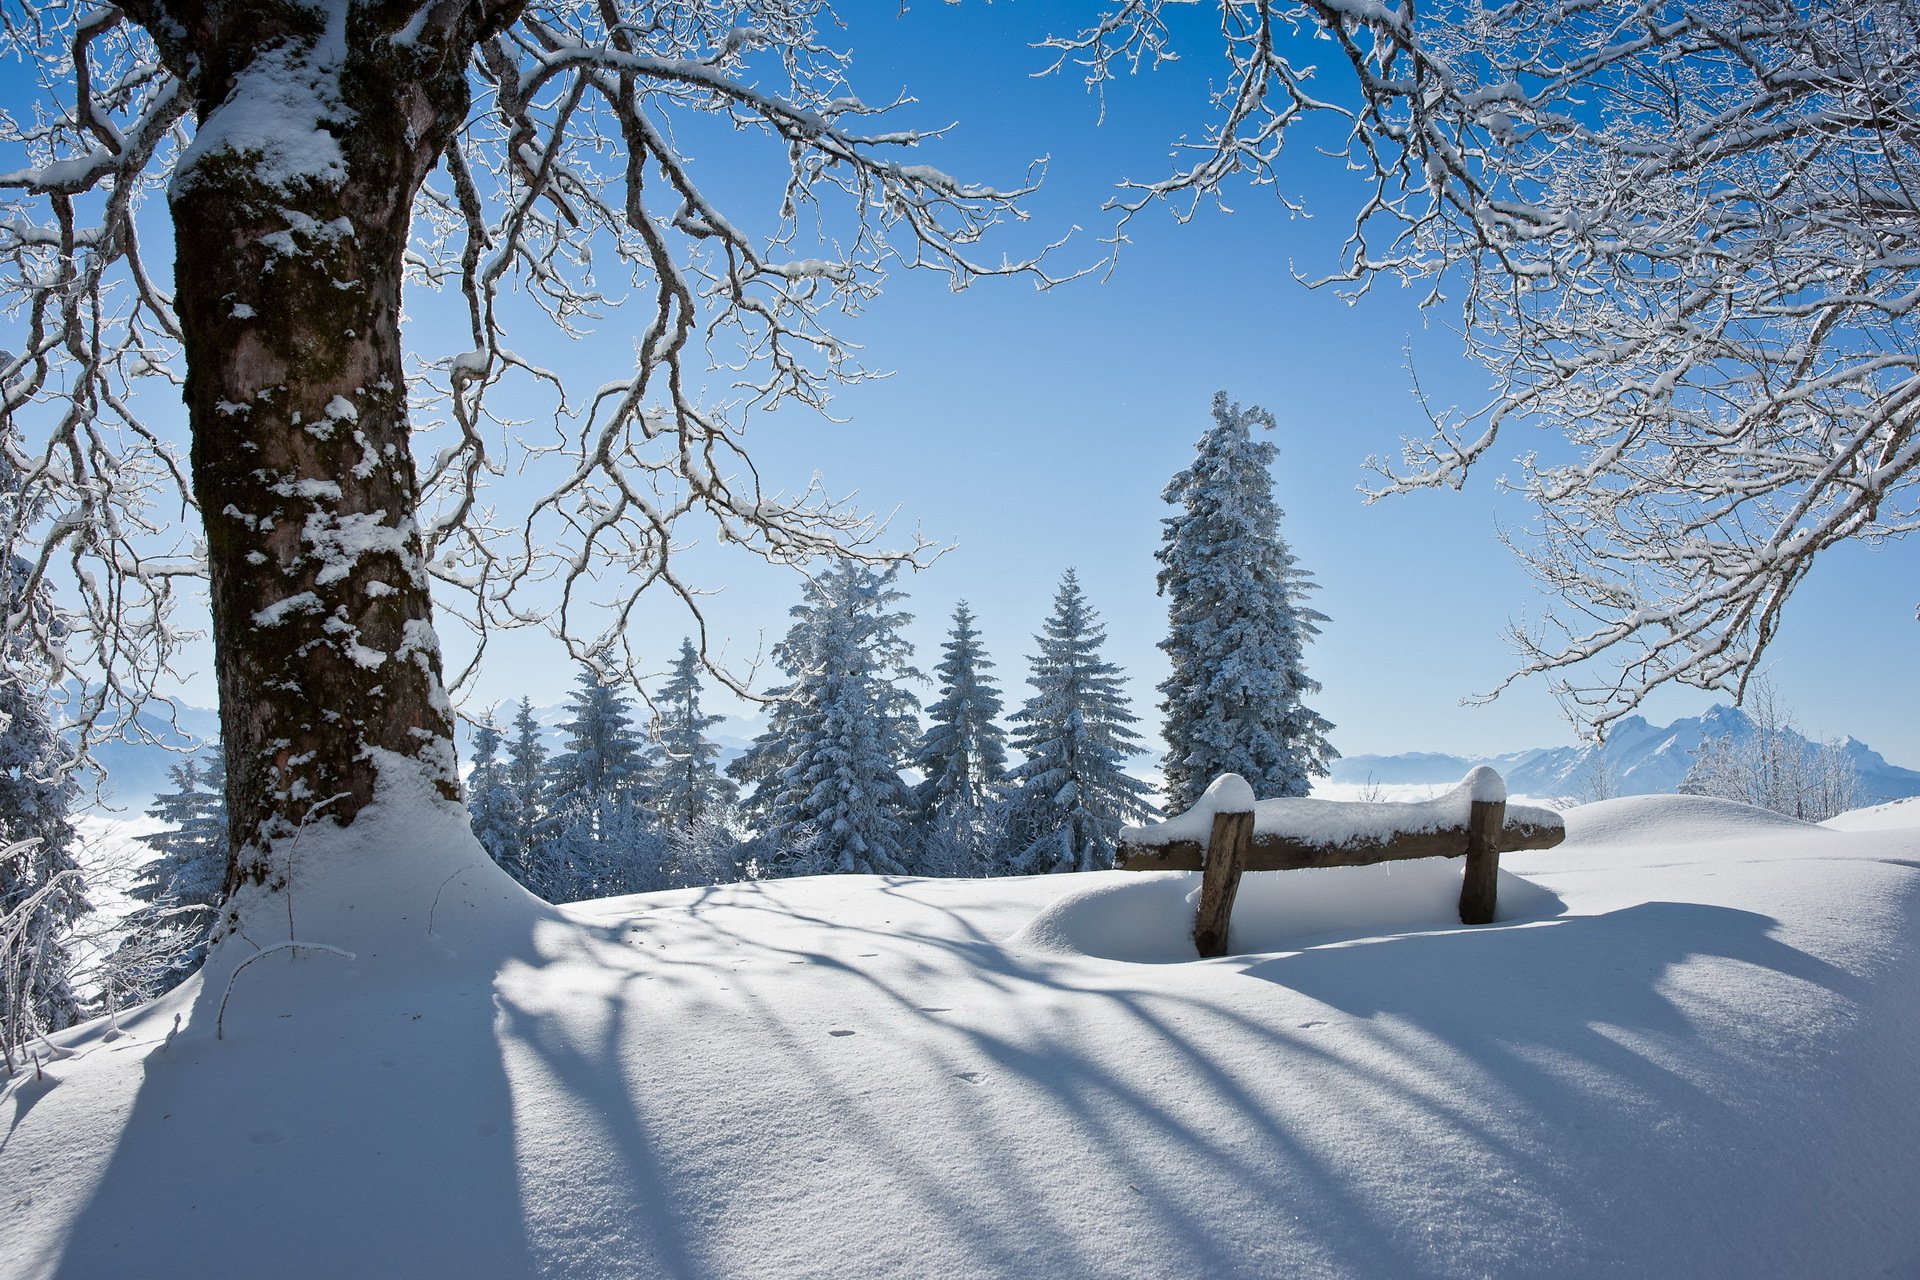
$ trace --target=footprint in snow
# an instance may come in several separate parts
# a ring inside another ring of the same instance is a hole
[[[835,1037],[845,1037],[854,1035],[855,1031],[844,1029],[835,1029],[829,1031],[829,1035]]]
[[[971,1071],[962,1071],[953,1073],[956,1078],[976,1086],[983,1084],[985,1077],[983,1073]]]

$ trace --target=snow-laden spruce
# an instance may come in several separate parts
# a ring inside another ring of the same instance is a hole
[[[1221,773],[1245,776],[1260,798],[1304,796],[1337,755],[1326,739],[1332,724],[1305,704],[1321,687],[1305,675],[1304,646],[1327,618],[1301,600],[1315,585],[1296,561],[1280,531],[1281,512],[1273,498],[1271,468],[1278,451],[1272,442],[1253,438],[1252,428],[1273,429],[1273,416],[1264,408],[1232,404],[1223,390],[1212,399],[1213,426],[1197,441],[1195,461],[1172,478],[1162,495],[1178,512],[1164,521],[1158,587],[1168,600],[1170,630],[1160,647],[1168,654],[1172,672],[1159,688],[1165,697],[1165,794],[1169,810],[1185,810]]]
[[[738,878],[738,837],[733,828],[739,787],[719,769],[720,748],[706,734],[726,717],[703,712],[700,656],[691,639],[685,639],[667,680],[653,695],[655,764],[647,780],[647,803],[661,823],[667,847],[660,877],[665,885],[676,887],[723,883]]]
[[[642,805],[643,790],[651,765],[649,746],[635,727],[632,703],[610,682],[590,667],[580,671],[568,703],[570,715],[563,725],[566,749],[551,760],[545,813],[536,832],[533,861],[536,892],[555,902],[617,895],[655,888],[666,845],[657,823]]]
[[[958,603],[937,671],[941,696],[927,708],[928,724],[912,760],[924,779],[915,790],[920,836],[917,870],[926,875],[985,873],[1002,832],[993,814],[1006,773],[1005,733],[997,719],[1004,705],[990,672],[995,665],[986,655],[967,602]]]
[[[1010,776],[1013,792],[1007,806],[1008,871],[1027,874],[1105,869],[1112,865],[1115,842],[1121,825],[1155,816],[1147,785],[1125,772],[1124,765],[1141,740],[1129,727],[1139,719],[1127,709],[1121,669],[1099,656],[1107,635],[1070,568],[1056,593],[1053,612],[1038,637],[1029,680],[1035,692],[1013,716],[1013,744],[1025,758]]]
[[[517,801],[509,781],[508,766],[500,754],[506,741],[490,709],[475,728],[472,739],[472,768],[467,780],[467,805],[474,835],[491,857],[523,884],[527,883],[527,863],[520,845]]]
[[[218,742],[172,766],[169,771],[175,790],[156,796],[147,814],[167,824],[165,829],[140,839],[158,855],[138,869],[128,895],[142,904],[123,921],[123,938],[104,969],[101,1000],[110,1009],[155,998],[187,979],[203,963],[222,898],[229,851],[224,760]]]
[[[508,739],[505,771],[508,796],[508,817],[514,860],[501,861],[524,885],[530,885],[537,841],[547,795],[547,761],[549,753],[541,737],[541,728],[530,699],[523,695],[517,707],[512,725],[512,736]],[[514,873],[515,859],[520,870]]]
[[[655,711],[654,736],[658,750],[647,786],[650,805],[662,822],[675,831],[690,832],[737,802],[738,786],[718,769],[720,748],[705,735],[726,717],[704,713],[702,706],[701,661],[691,639],[685,639],[667,681],[652,695]]]
[[[776,701],[769,726],[728,771],[750,789],[745,810],[760,827],[753,854],[760,876],[835,872],[901,873],[910,867],[913,797],[899,770],[917,736],[916,701],[899,682],[919,675],[909,664],[912,648],[899,632],[912,618],[894,608],[905,596],[893,586],[898,570],[838,559],[805,584],[802,603],[789,610],[794,622],[773,655],[790,682],[769,692]]]

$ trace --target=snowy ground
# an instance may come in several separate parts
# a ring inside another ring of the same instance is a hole
[[[363,837],[414,847],[399,871],[362,849],[314,850],[381,886],[374,895],[295,885],[291,928],[356,954],[274,951],[236,974],[218,1040],[219,1003],[247,948],[228,946],[199,981],[129,1021],[68,1033],[65,1056],[0,1098],[0,1275],[14,1276],[1387,1276],[1462,1275],[1848,1276],[1920,1274],[1920,1119],[1919,805],[1854,815],[1817,829],[1713,800],[1645,796],[1570,810],[1567,845],[1508,858],[1501,923],[1471,930],[1454,922],[1457,863],[1249,875],[1229,959],[1185,960],[1193,877],[1170,872],[954,883],[825,878],[544,908],[471,863],[450,828],[362,820]]]

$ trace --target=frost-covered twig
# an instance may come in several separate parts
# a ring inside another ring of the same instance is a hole
[[[250,965],[263,957],[280,951],[292,949],[305,949],[321,951],[340,956],[350,961],[358,959],[355,953],[327,944],[289,940],[269,945],[240,962],[229,976],[216,1014],[216,1039],[223,1039],[224,1012],[238,976]]]
[[[48,876],[0,912],[0,1061],[11,1074],[16,1068],[27,1043],[46,1030],[36,1012],[34,997],[53,943],[46,933],[45,911],[52,902],[82,885],[82,873],[69,867]],[[0,867],[10,860],[23,859],[42,843],[37,837],[0,845]]]

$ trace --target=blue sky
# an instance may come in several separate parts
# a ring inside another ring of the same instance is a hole
[[[1355,305],[1293,279],[1332,268],[1353,189],[1335,164],[1307,155],[1289,189],[1315,216],[1291,217],[1267,190],[1231,190],[1231,213],[1206,210],[1186,227],[1158,209],[1137,218],[1112,272],[1042,293],[1019,281],[988,281],[956,296],[938,278],[897,275],[866,314],[841,326],[891,378],[844,390],[833,408],[842,425],[787,411],[754,419],[748,441],[765,474],[799,485],[813,469],[895,523],[953,546],[931,569],[908,578],[921,664],[931,668],[954,601],[972,603],[1012,705],[1061,570],[1074,565],[1110,632],[1108,655],[1130,674],[1143,729],[1153,732],[1165,614],[1153,586],[1163,484],[1189,457],[1215,389],[1272,409],[1279,421],[1276,486],[1293,550],[1321,584],[1316,604],[1332,618],[1308,658],[1345,754],[1423,749],[1473,753],[1571,741],[1572,731],[1539,681],[1519,686],[1488,707],[1461,707],[1462,697],[1491,687],[1510,667],[1505,625],[1536,616],[1547,603],[1496,538],[1496,521],[1524,527],[1529,509],[1495,484],[1511,457],[1550,443],[1536,431],[1509,438],[1464,493],[1423,493],[1367,506],[1356,490],[1367,454],[1393,454],[1400,435],[1424,430],[1405,363],[1411,345],[1425,392],[1437,402],[1472,401],[1487,375],[1462,359],[1447,307],[1422,317],[1412,293],[1384,287]],[[1110,87],[1105,113],[1072,77],[1031,78],[1047,59],[1027,45],[1065,5],[938,6],[861,15],[843,35],[856,56],[854,85],[871,101],[903,89],[921,100],[908,119],[957,126],[927,157],[969,180],[1012,185],[1035,157],[1049,157],[1048,181],[1009,252],[1084,228],[1055,259],[1063,269],[1095,261],[1111,218],[1098,210],[1116,178],[1161,176],[1172,141],[1204,120],[1205,43],[1179,64]],[[1776,686],[1810,732],[1853,732],[1898,761],[1920,762],[1920,731],[1913,726],[1916,548],[1848,548],[1805,584],[1769,662]],[[738,658],[780,638],[795,584],[735,555],[713,560],[706,581],[727,586],[709,608]],[[569,678],[534,645],[503,647],[469,705],[526,692],[538,702],[558,700]],[[1701,711],[1715,696],[1673,689],[1651,699],[1644,712],[1656,722]],[[574,356],[580,374],[625,349],[617,318]],[[671,608],[646,622],[664,662],[685,625]],[[693,145],[697,162],[733,182],[723,140]]]
[[[1551,440],[1537,431],[1508,438],[1464,493],[1425,493],[1366,507],[1357,492],[1366,455],[1395,453],[1400,435],[1424,431],[1405,365],[1409,346],[1430,399],[1473,401],[1487,376],[1462,360],[1447,307],[1422,316],[1412,293],[1385,286],[1355,305],[1293,279],[1333,269],[1356,187],[1337,164],[1303,151],[1287,187],[1315,216],[1290,216],[1267,190],[1238,188],[1183,227],[1164,209],[1142,214],[1111,271],[1040,293],[1023,281],[988,281],[955,295],[939,277],[899,273],[865,313],[838,326],[888,378],[844,390],[834,404],[838,425],[797,410],[755,416],[746,439],[765,477],[796,488],[818,469],[827,487],[952,547],[933,567],[907,579],[921,666],[931,669],[955,601],[973,605],[1011,707],[1023,699],[1025,663],[1062,571],[1073,565],[1111,633],[1107,654],[1130,674],[1142,730],[1154,737],[1165,607],[1153,592],[1163,485],[1189,458],[1216,389],[1272,409],[1279,422],[1276,486],[1292,548],[1322,586],[1314,603],[1332,618],[1308,659],[1342,752],[1490,752],[1570,741],[1573,733],[1539,682],[1520,686],[1489,707],[1462,708],[1460,698],[1494,685],[1513,662],[1502,632],[1547,605],[1496,538],[1496,521],[1523,527],[1529,511],[1495,484],[1509,459]],[[1110,86],[1104,110],[1071,75],[1034,79],[1048,59],[1030,43],[1086,11],[1063,3],[897,6],[861,4],[833,39],[855,52],[854,87],[871,102],[905,91],[919,99],[901,122],[955,128],[920,156],[972,181],[1014,186],[1044,156],[1048,183],[1028,204],[1032,217],[987,249],[1016,255],[1082,228],[1053,260],[1063,273],[1099,262],[1112,218],[1099,210],[1118,178],[1164,175],[1171,143],[1202,126],[1209,74],[1206,5],[1175,10],[1190,41],[1183,62]],[[1769,662],[1778,691],[1813,733],[1853,732],[1899,762],[1920,765],[1913,654],[1920,547],[1846,548],[1803,586]],[[686,554],[714,595],[708,613],[736,665],[778,641],[799,590],[793,576],[736,552],[696,546]],[[552,645],[525,634],[499,642],[466,708],[525,695],[544,705],[562,700],[573,675]],[[698,172],[748,226],[779,173],[742,164],[780,159],[720,131],[694,127],[682,134]],[[576,388],[599,385],[630,360],[632,328],[616,309],[593,337],[573,344],[521,325],[511,343],[564,373]],[[469,345],[448,310],[410,297],[410,345],[448,354]],[[640,623],[642,647],[666,666],[687,626],[679,607],[665,601]],[[1656,695],[1644,712],[1656,722],[1700,711],[1714,696],[1681,689]],[[213,685],[204,660],[183,671],[185,697],[210,705]]]

